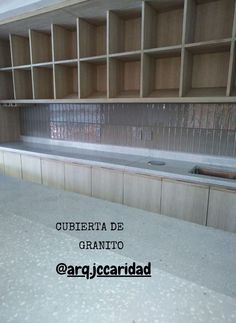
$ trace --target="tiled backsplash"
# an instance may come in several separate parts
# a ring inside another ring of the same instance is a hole
[[[20,115],[21,121],[21,134],[25,136],[32,136],[63,140],[136,147],[205,154],[227,156],[236,156],[236,104],[41,104],[22,107]]]

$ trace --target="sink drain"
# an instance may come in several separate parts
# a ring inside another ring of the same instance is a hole
[[[149,161],[148,164],[148,165],[155,166],[162,166],[166,164],[165,162],[161,161],[151,160],[153,161]]]

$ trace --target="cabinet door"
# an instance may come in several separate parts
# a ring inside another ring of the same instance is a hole
[[[163,180],[162,185],[162,193],[161,212],[162,214],[174,217],[188,221],[204,225],[206,224],[209,188],[204,186],[182,182]]]
[[[62,162],[56,161],[54,160],[42,159],[42,180],[43,184],[52,187],[57,188],[64,189],[64,163]]]
[[[20,154],[16,153],[6,152],[4,152],[4,159],[5,175],[11,176],[19,178],[22,178],[21,162],[21,158]]]
[[[41,184],[42,181],[41,176],[41,162],[39,157],[28,156],[26,155],[21,155],[22,167],[22,177],[24,180],[33,182]]]
[[[136,174],[132,174],[124,173],[124,204],[129,206],[146,210],[151,212],[155,212],[160,213],[161,191],[161,180],[150,176],[145,176]]]
[[[4,152],[0,151],[0,173],[4,174],[4,160],[3,153]]]
[[[119,171],[114,170],[110,169],[100,168],[93,167],[95,168],[92,168],[92,196],[103,199],[113,202],[118,203],[123,203],[123,173]]]
[[[70,163],[66,163],[65,166],[65,189],[69,191],[80,193],[86,195],[91,195],[92,188],[91,181],[91,167],[75,164]]]
[[[236,191],[224,190],[217,189],[211,188],[210,192],[208,214],[207,225],[213,227],[224,230],[234,232],[236,233]]]

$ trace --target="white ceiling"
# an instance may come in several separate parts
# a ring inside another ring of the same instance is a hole
[[[53,4],[62,2],[65,3],[65,0],[25,0],[24,4],[30,1],[35,1],[35,3],[29,4],[26,6],[16,9],[0,14],[0,38],[8,38],[9,33],[23,35],[28,35],[28,29],[34,29],[44,31],[50,31],[51,24],[57,24],[66,25],[74,27],[76,26],[76,17],[91,18],[96,18],[98,19],[105,18],[107,10],[122,10],[134,8],[139,8],[141,11],[141,0],[91,0],[83,1],[79,0],[76,4],[61,8],[55,11],[47,12],[39,15],[35,15],[36,9],[42,8],[42,6],[49,6],[50,8]],[[15,16],[19,16],[22,9],[22,13],[26,13],[30,12],[31,17],[26,18],[22,20],[14,19],[16,20],[5,24],[3,21],[6,17],[3,19],[1,15],[11,14],[15,11]],[[7,0],[10,2],[20,2],[20,0]],[[0,0],[0,4],[2,4],[3,0]],[[71,3],[75,1],[68,1],[68,3]],[[36,8],[35,6],[41,6]]]
[[[0,19],[11,18],[15,16],[26,11],[32,11],[38,9],[44,8],[53,4],[57,3],[64,2],[64,0],[23,0],[25,1],[19,0],[7,0],[9,1],[4,0],[0,0]]]

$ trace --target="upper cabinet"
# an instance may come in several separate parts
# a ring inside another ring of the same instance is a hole
[[[68,102],[215,102],[236,102],[236,29],[235,0],[162,0],[148,1],[134,0],[107,2],[99,0],[99,6],[77,4],[79,10],[73,12],[73,7],[65,8],[55,16],[44,14],[31,18],[31,24],[28,19],[21,22],[24,26],[24,31],[17,32],[13,21],[3,27],[9,26],[9,34],[0,33],[0,54],[0,102],[34,102],[53,100]],[[67,18],[70,12],[72,19]]]

